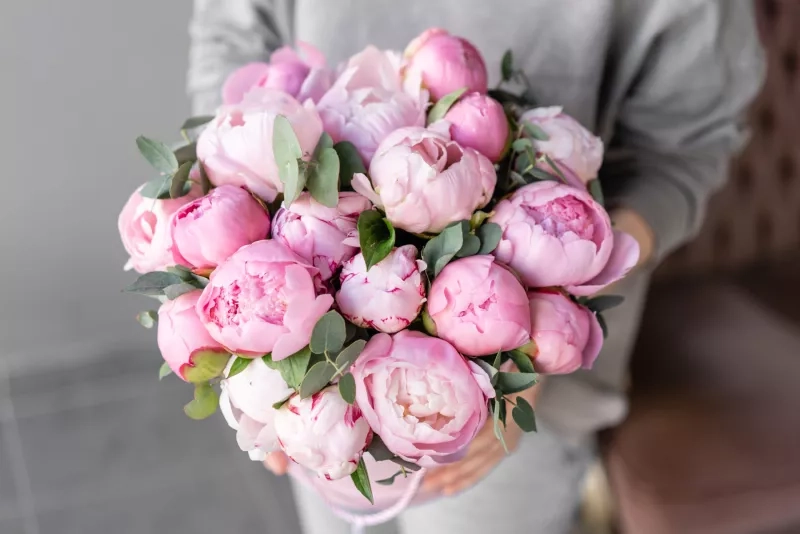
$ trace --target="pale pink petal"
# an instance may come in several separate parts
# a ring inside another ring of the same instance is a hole
[[[582,367],[588,369],[592,367],[594,362],[597,358],[604,344],[604,338],[602,329],[595,314],[589,310],[585,310],[590,316],[590,325],[589,335],[586,346],[583,351],[583,358]]]
[[[237,104],[241,102],[245,94],[251,89],[264,77],[268,74],[269,66],[267,63],[259,62],[254,62],[243,66],[231,73],[226,80],[223,86],[222,91],[223,104],[228,105]]]
[[[353,177],[351,184],[354,190],[355,191],[365,197],[378,207],[382,209],[383,205],[380,198],[373,188],[369,179],[364,173],[355,173]]]
[[[496,394],[494,389],[491,384],[491,379],[485,371],[472,361],[467,362],[477,383],[487,398],[494,398]]]
[[[637,264],[639,257],[639,245],[635,238],[626,233],[614,230],[614,245],[608,262],[602,271],[593,279],[583,285],[566,287],[567,291],[577,296],[590,296],[610,284],[622,278]]]

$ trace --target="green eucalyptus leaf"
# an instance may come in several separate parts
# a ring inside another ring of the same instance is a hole
[[[620,305],[624,302],[625,298],[620,295],[602,295],[590,299],[585,303],[586,307],[595,312],[598,313],[614,308]]]
[[[392,460],[396,455],[392,452],[391,452],[382,440],[379,435],[375,434],[372,441],[368,447],[367,450],[376,461],[381,461]]]
[[[515,349],[516,350],[509,351],[508,354],[519,370],[521,372],[530,374],[535,373],[535,371],[531,358],[525,353],[519,350]]]
[[[355,403],[356,392],[356,388],[354,376],[348,372],[343,375],[339,381],[338,386],[340,394],[345,401],[346,402],[351,405]]]
[[[473,214],[469,222],[470,224],[470,229],[474,231],[478,229],[492,214],[481,211],[477,211],[473,213]]]
[[[251,363],[254,360],[249,358],[244,358],[240,356],[237,356],[233,363],[227,376],[227,378],[231,378],[239,374],[245,370]]]
[[[323,132],[319,139],[314,151],[313,158],[315,160],[319,160],[321,154],[324,150],[334,148],[334,143],[331,137],[327,132]]]
[[[512,142],[512,150],[515,152],[524,152],[527,150],[532,148],[532,141],[528,138],[519,138]]]
[[[184,407],[184,411],[188,417],[197,420],[201,420],[209,417],[216,412],[219,402],[219,397],[217,393],[208,382],[204,383],[195,384],[194,399]]]
[[[305,185],[305,173],[300,173],[298,161],[303,156],[300,144],[290,122],[286,117],[280,115],[275,118],[273,129],[273,140],[272,147],[281,182],[284,184],[284,199],[287,206],[291,204],[299,195]]]
[[[139,193],[142,197],[162,200],[170,198],[170,193],[172,177],[170,176],[162,176],[149,181],[139,190]]]
[[[162,142],[151,139],[144,136],[140,136],[135,140],[140,153],[150,164],[154,168],[164,175],[172,175],[178,170],[179,164],[172,150]]]
[[[538,125],[528,121],[523,121],[522,126],[527,135],[536,140],[542,141],[546,141],[550,138],[548,134]]]
[[[603,338],[607,340],[608,334],[608,328],[607,324],[603,315],[597,312],[596,317],[598,322],[600,326],[603,333]]]
[[[496,386],[505,394],[517,393],[525,390],[536,384],[537,380],[537,373],[511,372],[499,372],[496,377],[497,378],[497,382]]]
[[[601,184],[599,179],[593,179],[588,182],[588,188],[591,195],[594,199],[599,205],[604,206],[605,204],[604,195]]]
[[[182,265],[175,265],[173,266],[169,266],[166,268],[167,272],[177,275],[182,281],[189,282],[193,280],[193,275],[192,270]]]
[[[506,82],[510,80],[513,76],[514,72],[513,67],[513,55],[510,49],[503,54],[501,62],[501,73],[502,81]]]
[[[420,470],[420,466],[404,459],[398,456],[394,456],[391,461],[404,468],[408,471],[415,472]]]
[[[205,350],[205,351],[194,353],[191,358],[191,366],[186,366],[183,370],[183,377],[187,382],[194,383],[203,383],[218,377],[222,375],[227,364],[230,359],[230,354],[213,350]]]
[[[189,118],[184,122],[180,129],[183,130],[189,130],[197,128],[206,124],[213,120],[215,117],[212,115],[205,115],[201,116],[197,116]]]
[[[502,351],[498,351],[494,358],[492,365],[494,368],[499,369],[501,365],[503,362]]]
[[[545,160],[558,177],[564,184],[570,183],[559,167],[552,159],[549,155],[545,155]]]
[[[481,242],[481,246],[477,254],[484,255],[489,254],[495,250],[499,244],[502,237],[502,229],[497,223],[486,223],[479,228],[476,233]]]
[[[145,328],[150,329],[157,324],[158,320],[158,315],[157,311],[150,310],[141,312],[137,316],[137,322]]]
[[[436,277],[447,264],[461,249],[464,245],[464,240],[469,231],[469,221],[457,221],[448,226],[438,235],[430,240],[423,249],[422,254],[422,258],[428,266],[428,271],[431,278]]]
[[[442,97],[431,109],[428,115],[427,124],[430,125],[443,118],[449,110],[463,94],[468,90],[465,86]]]
[[[338,155],[340,164],[340,185],[342,190],[349,188],[354,174],[359,173],[366,173],[367,170],[359,153],[355,146],[350,141],[341,141],[333,146]]]
[[[289,396],[279,401],[278,401],[272,405],[273,409],[277,410],[280,409],[291,399],[292,395],[289,395]]]
[[[560,182],[559,177],[542,169],[538,167],[534,167],[529,170],[527,174],[533,176],[536,180],[545,181],[555,181]]]
[[[360,339],[355,341],[342,350],[337,356],[335,362],[340,371],[345,373],[356,360],[363,350],[366,344],[366,341]]]
[[[182,165],[187,162],[195,162],[197,159],[196,146],[196,142],[193,142],[186,145],[180,147],[175,150],[174,153],[179,165]]]
[[[336,372],[335,368],[328,361],[322,361],[311,366],[300,385],[299,392],[301,398],[307,398],[320,391],[326,387],[333,378]]]
[[[265,355],[263,359],[266,365],[271,368],[280,372],[283,379],[289,386],[295,389],[299,388],[305,377],[311,357],[311,349],[307,346],[295,353],[282,360],[276,361],[273,360],[271,354]]]
[[[154,296],[159,296],[164,294],[164,289],[169,286],[182,283],[181,278],[173,273],[159,271],[155,271],[141,275],[133,284],[131,284],[125,291]]]
[[[315,325],[311,335],[310,346],[311,351],[317,354],[332,353],[336,353],[342,349],[346,336],[346,331],[345,322],[341,315],[333,310],[328,312],[319,319]]]
[[[164,295],[170,300],[174,300],[186,293],[197,290],[197,288],[192,284],[184,282],[180,282],[180,283],[168,286],[163,290]]]
[[[312,197],[318,202],[323,205],[334,209],[338,204],[339,194],[338,187],[340,168],[339,158],[336,151],[332,148],[324,148],[320,153],[315,165],[310,168],[306,185]]]
[[[368,473],[363,458],[360,458],[356,471],[351,474],[351,478],[356,488],[370,503],[374,504],[374,501]]]
[[[459,259],[460,258],[471,256],[478,254],[481,248],[481,242],[480,238],[475,235],[471,234],[467,234],[464,238],[464,243],[462,247],[456,255]]]
[[[376,483],[382,485],[387,486],[391,486],[394,482],[397,477],[401,475],[408,476],[405,475],[405,471],[401,469],[390,477],[376,481]]]
[[[187,195],[191,189],[191,182],[188,181],[193,164],[190,160],[181,165],[171,180],[170,191],[169,189],[170,198],[178,198]]]
[[[503,447],[504,451],[508,454],[508,448],[504,438],[504,430],[501,426],[501,421],[500,416],[502,408],[501,406],[505,401],[500,398],[496,398],[491,401],[494,434]]]
[[[516,405],[512,410],[512,416],[517,425],[525,432],[535,432],[537,428],[536,424],[535,413],[531,405],[523,397],[516,397]]]
[[[173,372],[167,362],[163,362],[159,370],[158,377],[159,381],[173,373]]]
[[[368,270],[373,266],[388,256],[395,244],[395,231],[392,225],[381,213],[375,210],[361,212],[357,224],[361,249]]]

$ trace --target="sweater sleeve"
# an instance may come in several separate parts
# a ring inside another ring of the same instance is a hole
[[[729,159],[743,141],[742,117],[745,109],[760,87],[763,73],[763,61],[750,2],[742,0],[704,1],[660,32],[649,47],[634,82],[621,104],[613,138],[600,175],[611,207],[626,207],[635,210],[649,223],[656,237],[654,258],[659,259],[694,236],[701,226],[707,201],[712,193],[724,183]]]
[[[289,30],[294,6],[291,0],[194,0],[194,10],[190,26],[190,43],[188,81],[188,92],[192,100],[192,107],[195,114],[212,113],[221,102],[221,88],[228,74],[237,68],[250,62],[267,60],[269,53],[290,40]]]

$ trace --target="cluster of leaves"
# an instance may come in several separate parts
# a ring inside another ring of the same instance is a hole
[[[198,129],[212,120],[213,116],[202,116],[188,119],[181,128],[181,132],[187,143],[174,150],[163,143],[144,136],[138,137],[136,141],[140,153],[160,175],[144,185],[140,192],[143,197],[157,199],[177,198],[187,195],[191,189],[190,173],[194,165],[198,163],[200,174],[200,184],[205,195],[212,187],[203,166],[197,162],[196,141],[190,137],[190,133]]]
[[[125,291],[169,300],[173,300],[185,293],[198,289],[204,289],[209,282],[208,278],[185,267],[177,265],[168,267],[166,271],[155,271],[143,274],[132,284],[125,289]],[[140,318],[140,323],[147,328],[153,327],[145,318],[144,323]]]
[[[603,332],[604,340],[608,335],[608,330],[606,321],[602,313],[603,312],[618,306],[624,301],[624,297],[617,295],[602,295],[593,298],[581,297],[576,299],[577,303],[586,307],[594,313]]]
[[[278,116],[275,120],[273,130],[273,151],[280,178],[284,186],[284,203],[288,206],[298,198],[305,188],[317,202],[332,208],[337,207],[339,191],[350,187],[353,174],[366,172],[363,162],[354,145],[346,140],[335,144],[328,133],[323,133],[318,142],[312,155],[304,154],[290,122],[285,116]]]
[[[381,480],[377,480],[376,483],[387,486],[393,484],[398,476],[408,477],[408,473],[417,471],[421,468],[415,463],[405,460],[391,452],[378,435],[374,435],[372,440],[366,451],[377,461],[391,461],[395,463],[399,466],[399,470],[391,476]],[[351,476],[351,478],[359,492],[363,495],[372,503],[374,503],[372,490],[370,481],[366,466],[362,457],[356,470]]]
[[[484,255],[489,254],[495,250],[499,243],[502,235],[502,228],[497,224],[484,222],[489,215],[480,211],[473,215],[470,221],[464,220],[451,223],[438,235],[429,240],[422,250],[422,258],[427,265],[427,272],[430,279],[436,277],[447,264],[455,258],[461,258],[476,255]]]
[[[450,109],[467,90],[468,88],[464,87],[446,95],[437,101],[430,109],[427,116],[427,124],[430,125],[436,122],[444,117]]]

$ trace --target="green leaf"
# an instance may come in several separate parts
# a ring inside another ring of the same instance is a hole
[[[598,313],[614,308],[622,304],[625,299],[622,295],[601,295],[593,298],[587,301],[585,305],[591,310]]]
[[[549,155],[545,155],[545,160],[548,164],[553,170],[558,177],[563,183],[568,184],[569,182],[566,177],[556,163],[552,159]]]
[[[496,398],[492,400],[492,410],[494,434],[503,447],[504,451],[508,454],[508,448],[504,438],[504,431],[501,427],[500,412],[501,414],[501,403],[506,402],[500,398]]]
[[[358,219],[357,227],[359,234],[359,239],[362,252],[368,270],[373,266],[388,256],[395,244],[395,230],[389,221],[379,212],[375,210],[370,210],[361,213]]]
[[[142,275],[132,284],[125,291],[154,296],[159,296],[164,294],[164,289],[169,286],[182,283],[181,278],[173,273],[158,271],[154,271]]]
[[[158,316],[157,311],[152,310],[140,312],[137,316],[137,320],[144,328],[151,329],[158,321]]]
[[[390,477],[376,481],[376,483],[381,485],[388,486],[392,485],[397,477],[401,475],[407,476],[406,472],[401,469]]]
[[[307,398],[325,388],[333,378],[336,372],[335,368],[328,361],[322,361],[311,366],[300,385],[299,392],[301,398]]]
[[[475,211],[470,219],[470,229],[474,231],[478,229],[492,214],[481,211]]]
[[[142,197],[162,200],[170,198],[170,192],[172,176],[162,176],[149,181],[140,189],[139,193]]]
[[[319,203],[331,208],[335,208],[338,205],[339,193],[338,187],[340,168],[339,158],[336,151],[332,148],[324,148],[320,153],[315,165],[310,167],[306,186],[313,198]]]
[[[475,358],[471,360],[477,365],[484,371],[485,371],[490,378],[494,377],[497,374],[498,370],[490,364],[484,360],[479,358]]]
[[[197,159],[196,146],[196,142],[193,142],[186,145],[180,147],[174,151],[177,160],[179,165],[182,165],[187,162],[195,162]]]
[[[494,358],[492,365],[494,368],[499,369],[501,365],[503,362],[502,351],[498,351],[498,352]]]
[[[502,81],[506,82],[510,80],[514,74],[513,69],[513,57],[512,52],[509,48],[504,54],[501,61],[501,73]]]
[[[279,371],[285,382],[291,387],[295,389],[299,388],[305,377],[311,357],[311,350],[307,346],[283,360],[277,361],[272,360],[271,354],[263,356],[264,362],[271,368]]]
[[[301,147],[290,122],[286,117],[280,115],[275,118],[273,129],[273,151],[280,178],[285,187],[284,194],[284,199],[287,206],[291,204],[299,195],[305,185],[305,173],[300,173],[298,161],[303,156]]]
[[[443,118],[456,101],[468,90],[464,87],[448,94],[441,98],[431,109],[428,115],[427,124],[430,125]]]
[[[345,321],[338,312],[331,310],[321,317],[315,325],[311,335],[310,346],[311,351],[317,354],[332,353],[338,352],[342,349],[346,336]]]
[[[182,265],[175,265],[173,266],[169,266],[166,268],[167,272],[177,275],[182,281],[189,282],[193,280],[193,275],[192,270]]]
[[[531,359],[526,353],[519,350],[515,350],[509,351],[508,354],[518,368],[520,372],[530,374],[536,373]]]
[[[396,455],[392,452],[391,452],[379,436],[375,434],[372,441],[368,447],[367,450],[376,461],[381,461],[392,460]]]
[[[391,461],[404,468],[408,471],[415,472],[420,470],[420,466],[404,459],[398,456],[394,456]]]
[[[346,372],[356,360],[363,350],[367,341],[358,339],[349,345],[338,354],[335,361],[336,365],[340,370],[342,372]]]
[[[517,393],[525,390],[536,384],[537,380],[537,373],[513,372],[499,372],[496,377],[497,378],[497,382],[496,386],[505,394]]]
[[[201,184],[202,192],[205,196],[211,190],[212,186],[204,165],[202,162],[198,164],[200,172]]]
[[[209,417],[216,412],[219,402],[219,397],[217,393],[208,382],[204,383],[195,384],[194,399],[184,407],[184,411],[188,417],[197,420],[201,420]]]
[[[548,134],[538,125],[528,121],[524,121],[522,124],[523,128],[528,135],[532,138],[536,140],[542,141],[546,141],[550,138]]]
[[[239,374],[245,370],[251,363],[254,360],[249,358],[244,358],[240,356],[237,356],[232,365],[228,374],[227,378],[231,378]]]
[[[359,173],[366,173],[367,171],[362,159],[356,147],[350,141],[341,141],[333,146],[339,157],[340,165],[340,186],[342,190],[349,188],[354,174]]]
[[[489,254],[495,250],[499,244],[503,233],[502,229],[497,223],[486,223],[479,228],[476,233],[481,243],[481,247],[477,254],[482,255]]]
[[[338,383],[338,387],[340,394],[345,401],[346,402],[351,405],[355,403],[356,392],[356,388],[354,376],[348,372],[343,375]]]
[[[600,326],[603,333],[603,338],[607,340],[608,334],[608,327],[604,317],[602,314],[597,313],[596,316],[598,322]]]
[[[356,488],[362,495],[368,499],[370,503],[374,504],[373,496],[367,469],[362,457],[359,461],[356,471],[351,474],[351,478]]]
[[[212,115],[204,115],[202,116],[197,116],[189,118],[184,122],[180,129],[183,130],[189,130],[197,128],[206,124],[216,118]]]
[[[173,373],[167,362],[163,362],[159,370],[158,377],[159,381]]]
[[[164,295],[170,300],[174,300],[186,293],[197,290],[197,289],[194,285],[184,282],[180,282],[180,283],[168,286],[163,290]]]
[[[213,350],[205,350],[205,351],[194,353],[191,359],[191,366],[186,366],[183,372],[185,380],[191,383],[203,383],[221,376],[230,358],[230,354]]]
[[[593,179],[588,182],[588,188],[591,195],[597,203],[604,207],[604,196],[601,184],[599,179]]]
[[[327,132],[323,132],[320,137],[316,146],[314,150],[313,159],[315,160],[319,160],[321,154],[324,150],[329,149],[334,147],[333,141],[331,137]]]
[[[283,407],[283,405],[291,399],[292,395],[290,395],[285,398],[273,404],[272,407],[276,410],[277,410]]]
[[[532,141],[528,138],[517,138],[512,144],[512,150],[515,152],[522,153],[529,149],[532,149]]]
[[[171,198],[178,198],[187,195],[191,189],[191,182],[188,181],[191,170],[193,165],[193,161],[187,161],[181,165],[171,180],[171,184],[169,192]]]
[[[481,242],[480,238],[475,235],[471,234],[466,234],[464,237],[464,243],[462,247],[456,255],[459,259],[460,258],[471,256],[478,254],[481,248]]]
[[[556,181],[560,182],[559,177],[542,169],[538,167],[534,167],[529,170],[527,174],[532,175],[535,179],[543,181]]]
[[[537,428],[536,424],[535,413],[528,401],[521,397],[516,397],[516,405],[512,410],[512,416],[517,425],[525,432],[535,432]]]
[[[422,259],[426,262],[428,271],[431,278],[436,277],[452,258],[460,251],[464,244],[464,239],[469,231],[469,221],[458,221],[451,224],[447,227],[437,236],[431,239],[424,247],[422,253]]]
[[[173,175],[179,168],[178,162],[172,150],[163,143],[143,136],[136,138],[137,147],[144,158],[157,170],[164,175]]]

